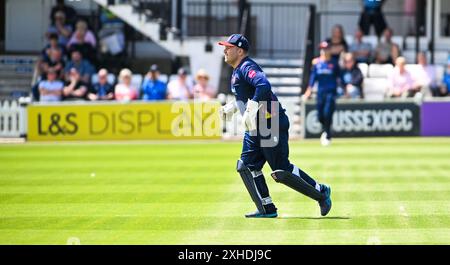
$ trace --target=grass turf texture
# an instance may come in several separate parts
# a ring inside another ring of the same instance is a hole
[[[450,138],[336,139],[330,148],[322,148],[317,141],[291,141],[291,161],[319,180],[332,186],[333,207],[328,217],[320,218],[318,204],[273,181],[269,176],[270,170],[267,165],[264,170],[272,196],[279,210],[280,218],[270,220],[246,219],[242,215],[255,209],[234,167],[242,146],[237,142],[213,142],[199,143],[177,142],[79,143],[0,145],[0,244],[65,244],[79,239],[81,244],[386,244],[450,244]]]

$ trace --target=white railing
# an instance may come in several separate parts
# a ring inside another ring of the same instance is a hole
[[[0,100],[0,137],[23,137],[26,135],[27,125],[26,109],[24,106],[20,106],[17,101],[10,101],[6,100],[2,102]]]

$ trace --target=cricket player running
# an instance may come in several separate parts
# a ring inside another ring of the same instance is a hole
[[[322,126],[323,130],[321,137],[321,143],[323,146],[327,146],[331,144],[331,132],[332,118],[336,107],[337,85],[337,81],[340,75],[339,65],[333,62],[329,44],[325,41],[320,43],[319,47],[320,51],[320,57],[314,60],[313,67],[310,78],[309,85],[302,98],[306,100],[311,96],[312,88],[316,82],[318,83],[317,104],[318,119]]]
[[[318,202],[322,216],[328,215],[332,205],[330,194],[332,190],[326,185],[320,184],[296,166],[290,163],[288,158],[289,154],[288,138],[289,120],[276,96],[271,90],[271,86],[264,73],[257,63],[248,57],[249,44],[247,39],[242,34],[232,34],[227,41],[218,42],[224,47],[225,62],[234,68],[231,83],[231,89],[236,99],[221,108],[221,115],[224,120],[230,120],[235,112],[240,111],[243,119],[243,124],[246,128],[241,156],[237,163],[237,169],[250,195],[256,206],[257,211],[246,215],[247,218],[274,218],[278,216],[276,208],[269,194],[269,190],[262,171],[264,165],[267,161],[273,171],[271,175],[276,182],[283,184]],[[267,127],[274,127],[278,124],[278,135],[274,137],[264,135],[262,127],[263,122]],[[264,144],[268,137],[276,144],[269,145]]]

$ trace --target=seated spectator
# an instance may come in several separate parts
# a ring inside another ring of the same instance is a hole
[[[44,80],[46,79],[47,73],[50,69],[56,71],[57,77],[59,79],[64,79],[64,73],[65,63],[62,57],[62,53],[60,49],[58,48],[51,48],[49,51],[49,58],[42,61],[39,65],[39,67],[41,75],[41,79]]]
[[[120,71],[119,76],[119,83],[116,85],[115,90],[115,99],[121,101],[127,101],[134,100],[138,98],[138,90],[131,83],[132,76],[132,72],[128,69],[125,68]]]
[[[52,21],[52,25],[55,21],[55,15],[59,10],[59,12],[63,12],[65,16],[67,19],[67,23],[72,24],[74,23],[77,16],[77,13],[74,8],[71,7],[66,5],[65,4],[64,0],[57,0],[56,3],[56,5],[51,9],[50,18]]]
[[[210,78],[208,74],[204,69],[200,69],[196,74],[195,78],[197,83],[196,84],[193,89],[194,91],[194,98],[196,99],[205,100],[209,100],[215,97],[216,91],[212,86],[208,84]]]
[[[56,102],[61,101],[62,97],[62,93],[64,88],[64,84],[63,81],[57,79],[57,72],[53,69],[50,68],[47,72],[46,80],[44,80],[40,81],[38,86],[39,88],[40,99],[38,99],[42,102]]]
[[[384,42],[380,42],[377,46],[375,50],[375,63],[380,64],[393,64],[400,55],[400,49],[398,45],[392,42],[393,31],[390,28],[386,28],[384,32]]]
[[[71,25],[67,23],[66,22],[65,14],[61,11],[57,11],[55,14],[55,20],[54,24],[50,25],[50,26],[47,31],[47,36],[48,38],[50,34],[54,33],[58,35],[58,41],[60,45],[66,46],[71,35],[73,30]]]
[[[66,80],[69,80],[69,72],[72,68],[76,68],[79,73],[80,73],[81,77],[81,78],[85,83],[89,83],[92,75],[95,71],[94,67],[90,64],[90,62],[83,58],[81,52],[77,50],[73,50],[72,52],[71,50],[71,59],[67,64],[65,68],[66,78]]]
[[[80,42],[76,43],[73,44],[69,46],[69,50],[70,54],[73,50],[76,50],[80,52],[83,58],[90,62],[92,64],[96,62],[97,60],[96,55],[96,51],[90,44],[84,43],[84,40],[80,40]]]
[[[403,57],[398,57],[396,61],[396,65],[393,72],[389,75],[388,82],[389,80],[388,95],[391,97],[411,97],[415,95],[415,92],[413,88],[414,82],[410,73],[405,68],[406,63],[406,59]]]
[[[332,59],[335,63],[339,63],[340,55],[343,53],[348,51],[348,45],[344,37],[344,31],[342,26],[340,25],[335,25],[332,30],[332,37],[326,40],[330,46],[330,51],[332,55]]]
[[[48,60],[50,56],[50,50],[53,49],[60,49],[62,53],[62,57],[64,58],[66,54],[66,50],[64,45],[59,44],[58,39],[58,35],[55,33],[51,33],[50,35],[49,33],[48,39],[49,43],[46,45],[42,51],[42,59],[44,60]]]
[[[413,76],[414,84],[413,90],[417,92],[421,92],[423,94],[428,95],[434,91],[439,89],[436,78],[436,70],[434,66],[428,64],[426,55],[424,52],[420,52],[417,56],[418,66],[417,68],[412,68],[415,69],[409,73]]]
[[[187,78],[187,71],[183,68],[179,68],[177,75],[178,73],[177,79],[171,81],[168,85],[168,99],[179,100],[187,100],[193,98],[192,92],[192,88],[191,84],[188,83]]]
[[[142,93],[141,98],[144,100],[162,100],[166,99],[167,89],[167,85],[163,82],[158,79],[159,77],[159,73],[158,66],[154,64],[150,67],[149,71],[145,77],[142,86]]]
[[[64,100],[74,101],[75,100],[85,100],[88,90],[88,86],[87,82],[83,81],[80,74],[76,68],[71,68],[69,72],[69,80],[64,88],[63,92]]]
[[[363,32],[359,29],[355,32],[354,41],[349,48],[349,52],[353,53],[355,59],[357,63],[364,63],[368,64],[370,62],[370,58],[372,51],[372,44],[363,42]]]
[[[344,56],[344,66],[341,71],[341,85],[343,89],[343,93],[344,97],[349,98],[355,99],[359,98],[363,98],[362,86],[364,77],[361,71],[357,65],[352,53],[346,53]]]
[[[91,45],[92,48],[95,48],[97,44],[95,36],[92,31],[88,29],[88,25],[86,21],[82,20],[79,20],[76,25],[76,26],[75,30],[70,39],[67,45],[70,46],[77,43],[85,43]]]
[[[76,25],[76,29],[72,36],[67,45],[68,50],[78,49],[82,53],[83,57],[87,59],[91,62],[96,62],[96,39],[93,33],[88,28],[87,22],[83,20],[79,20]]]
[[[446,96],[450,95],[450,58],[449,58],[446,71],[443,78],[442,86],[441,86],[439,91],[437,91],[432,95],[435,96]]]
[[[108,71],[105,69],[100,69],[98,73],[98,82],[94,83],[90,88],[89,92],[88,93],[88,99],[92,101],[99,100],[110,100],[114,99],[114,88],[112,84],[108,83]]]

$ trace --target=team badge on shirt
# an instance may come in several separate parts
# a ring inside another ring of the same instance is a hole
[[[248,74],[248,77],[252,79],[253,78],[256,76],[256,71],[252,70],[250,70]]]

